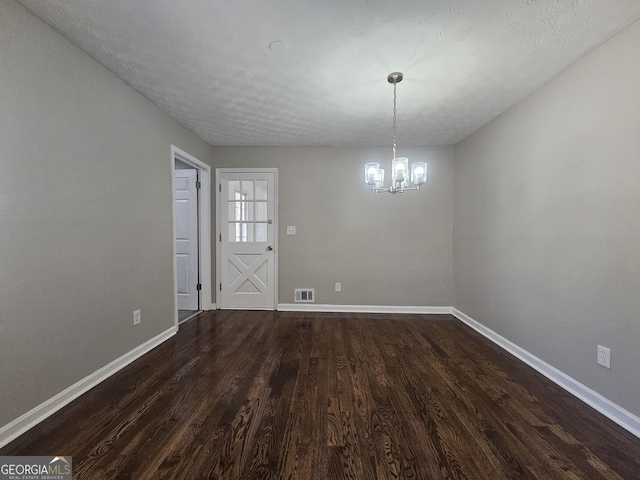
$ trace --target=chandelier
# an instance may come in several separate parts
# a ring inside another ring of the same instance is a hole
[[[384,169],[381,169],[379,163],[369,163],[365,164],[365,182],[370,186],[372,191],[379,193],[385,192],[395,194],[410,190],[419,190],[421,185],[426,181],[427,175],[427,163],[423,162],[416,162],[412,164],[409,171],[409,160],[405,157],[396,157],[396,114],[397,84],[403,80],[403,74],[399,72],[393,72],[387,76],[388,82],[393,84],[394,89],[393,110],[393,147],[392,168],[391,172],[392,176],[391,186],[387,187],[384,186]],[[414,186],[409,187],[409,180]]]

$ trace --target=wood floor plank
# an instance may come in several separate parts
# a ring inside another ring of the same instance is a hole
[[[554,479],[624,480],[640,478],[640,439],[624,430],[449,315],[427,315],[221,311],[202,313],[182,325],[179,333],[0,450],[0,455],[48,455],[61,452],[73,456],[74,479],[271,479],[302,480],[361,479],[365,480],[408,479],[432,480],[445,479]]]

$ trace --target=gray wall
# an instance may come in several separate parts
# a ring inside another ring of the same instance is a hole
[[[463,312],[639,416],[640,412],[640,186],[640,25],[638,21],[528,98],[456,146],[454,246],[454,306]],[[612,349],[612,370],[595,365],[598,343]]]
[[[205,161],[210,160],[211,147],[162,113],[159,109],[11,0],[0,0],[0,386],[0,426],[5,424],[156,335],[174,326],[174,305],[172,251],[170,147],[171,143]],[[142,325],[132,326],[132,311],[142,310]]]
[[[293,303],[293,289],[299,287],[315,288],[316,303],[342,305],[450,306],[452,297],[453,147],[399,147],[398,152],[413,161],[426,160],[429,164],[428,184],[419,192],[409,192],[402,195],[374,194],[364,182],[364,163],[377,160],[390,171],[391,147],[213,147],[213,167],[275,167],[279,169],[279,303]],[[297,226],[297,236],[286,236],[286,225]],[[333,291],[335,282],[342,282],[342,292]]]

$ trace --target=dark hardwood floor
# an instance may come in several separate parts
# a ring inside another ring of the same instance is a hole
[[[182,326],[178,334],[2,449],[0,455],[73,455],[74,479],[100,479],[363,479],[636,479],[640,478],[640,440],[587,406],[450,316],[337,314],[223,311],[202,313]]]

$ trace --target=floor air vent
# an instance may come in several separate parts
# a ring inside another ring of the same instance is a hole
[[[294,289],[294,302],[314,302],[314,289]]]

